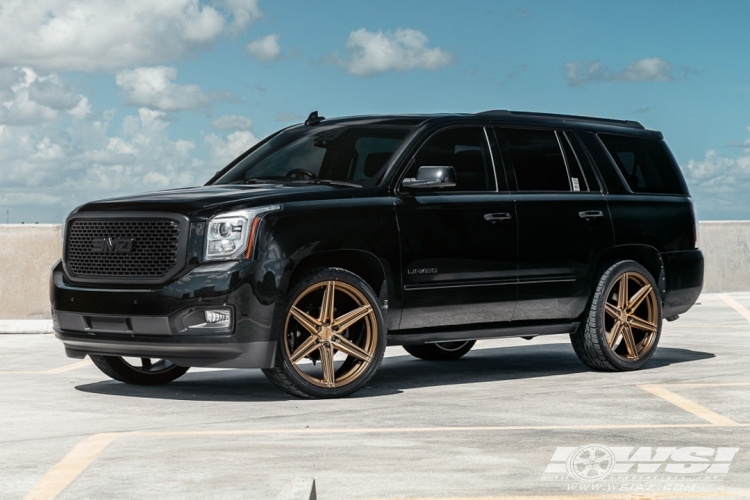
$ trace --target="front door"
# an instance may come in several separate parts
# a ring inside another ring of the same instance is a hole
[[[456,171],[456,187],[427,192],[419,191],[401,192],[397,206],[401,242],[404,295],[401,329],[440,327],[511,321],[516,300],[516,269],[517,261],[516,212],[512,196],[505,190],[504,180],[500,184],[500,192],[485,129],[481,126],[448,128],[431,136],[415,156],[407,177],[415,177],[419,166],[452,166]]]

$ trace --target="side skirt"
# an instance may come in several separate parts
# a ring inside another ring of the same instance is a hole
[[[428,343],[510,337],[533,337],[542,335],[561,334],[569,334],[575,332],[578,328],[581,322],[568,322],[570,323],[540,324],[528,324],[499,327],[495,325],[487,327],[478,326],[470,329],[450,330],[444,328],[434,329],[424,329],[400,330],[388,335],[387,345],[408,345]]]

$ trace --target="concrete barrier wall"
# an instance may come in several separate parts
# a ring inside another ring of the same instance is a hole
[[[704,254],[705,261],[704,292],[725,292],[746,291],[750,290],[750,221],[710,221],[700,223],[699,245]]]
[[[62,256],[61,224],[36,224],[30,225],[12,224],[10,225],[0,225],[0,319],[47,319],[51,317],[49,298],[49,282],[51,266]]]
[[[48,319],[50,315],[48,284],[51,266],[61,255],[60,225],[40,225],[0,225],[0,320],[15,319]],[[706,265],[704,292],[729,292],[750,290],[750,221],[709,221],[700,223],[700,246],[705,255]]]

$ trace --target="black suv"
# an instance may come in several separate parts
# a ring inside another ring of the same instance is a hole
[[[89,356],[102,371],[114,379],[135,384],[162,384],[176,379],[193,366],[260,368],[276,386],[296,396],[337,397],[355,392],[373,376],[388,345],[401,345],[415,357],[432,360],[456,359],[468,352],[479,338],[568,334],[581,361],[596,370],[633,370],[642,367],[655,352],[663,319],[674,320],[694,304],[703,286],[703,257],[698,248],[694,207],[679,168],[659,132],[647,130],[638,122],[521,112],[493,111],[472,114],[369,116],[325,120],[313,112],[306,122],[272,134],[220,171],[206,185],[87,203],[70,214],[64,227],[64,256],[52,271],[51,296],[55,332],[71,358]]]

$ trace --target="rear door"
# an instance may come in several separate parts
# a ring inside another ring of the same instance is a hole
[[[594,285],[593,281],[600,255],[613,245],[614,237],[607,204],[597,180],[590,170],[581,166],[581,162],[586,160],[574,135],[561,130],[503,127],[496,127],[495,131],[501,148],[515,202],[518,221],[518,299],[512,321],[566,319],[574,319],[583,312]]]
[[[408,329],[509,321],[512,317],[516,299],[516,277],[517,253],[516,216],[513,198],[507,191],[504,174],[497,176],[488,138],[493,132],[479,124],[442,129],[429,137],[413,158],[406,177],[415,177],[419,166],[453,166],[456,171],[457,187],[424,192],[399,190],[397,212],[401,240],[404,295],[401,329]]]

